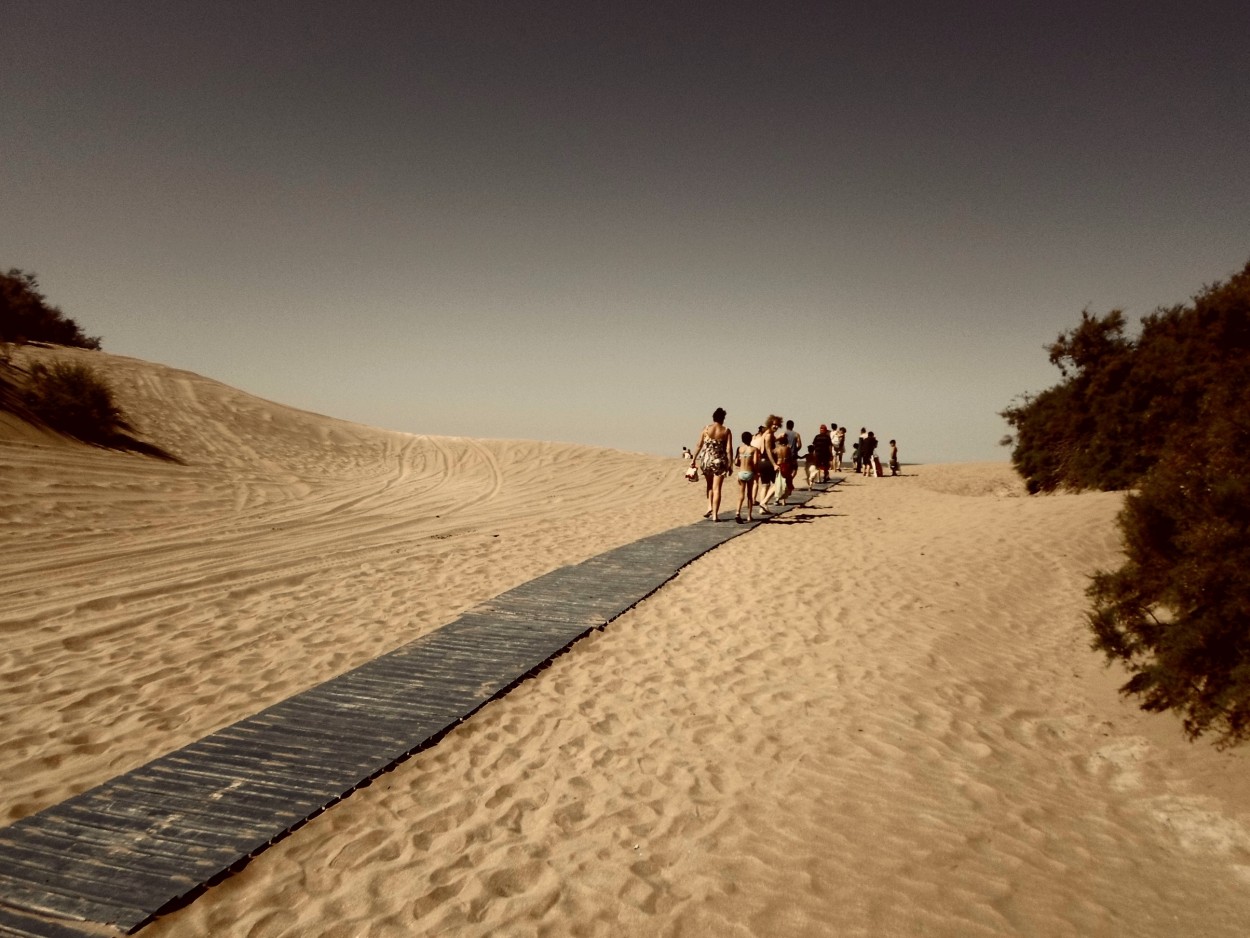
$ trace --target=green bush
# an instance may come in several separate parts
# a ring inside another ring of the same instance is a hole
[[[1250,545],[1250,366],[1230,367],[1223,383],[1208,396],[1192,422],[1175,435],[1176,455],[1159,460],[1128,500],[1119,518],[1127,560],[1118,571],[1097,573],[1088,591],[1095,648],[1127,664],[1134,675],[1122,690],[1140,698],[1144,710],[1178,712],[1191,739],[1213,730],[1221,747],[1250,739]]]
[[[1144,710],[1177,712],[1190,739],[1214,731],[1219,747],[1250,739],[1250,567],[1250,266],[1199,293],[1191,304],[1162,310],[1145,318],[1139,339],[1125,339],[1123,317],[1117,311],[1100,320],[1084,313],[1081,324],[1049,349],[1065,380],[1058,385],[1011,407],[1003,415],[1016,430],[1013,462],[1032,492],[1059,488],[1133,489],[1118,520],[1126,558],[1119,570],[1097,572],[1088,590],[1093,647],[1127,666],[1133,676],[1121,690],[1139,698]]]
[[[0,274],[0,343],[23,343],[37,341],[96,350],[100,348],[100,338],[86,336],[74,320],[64,315],[58,307],[48,305],[39,288],[36,276],[13,267],[5,274]]]
[[[1050,362],[1058,367],[1065,381],[1002,412],[1002,416],[1015,428],[1013,462],[1030,492],[1052,491],[1057,488],[1114,490],[1131,487],[1156,460],[1160,446],[1147,428],[1151,420],[1151,404],[1169,380],[1165,375],[1149,375],[1133,366],[1140,346],[1124,336],[1125,319],[1118,309],[1101,318],[1083,312],[1081,324],[1048,347]]]
[[[37,362],[30,369],[30,380],[25,393],[25,405],[47,426],[83,441],[103,445],[114,445],[120,435],[132,429],[114,400],[111,388],[86,366],[66,363],[54,363],[50,367]]]

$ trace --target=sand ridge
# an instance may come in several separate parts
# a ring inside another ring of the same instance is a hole
[[[1117,697],[1118,676],[1089,651],[1081,594],[1091,570],[1118,562],[1115,493],[1027,497],[1003,464],[908,467],[902,479],[850,479],[830,494],[699,559],[663,589],[419,754],[267,851],[195,902],[143,930],[152,936],[669,935],[1241,935],[1250,916],[1250,808],[1246,756],[1187,744],[1170,718],[1145,715]],[[26,440],[0,443],[0,579],[5,585],[0,641],[6,817],[24,815],[448,621],[464,608],[548,569],[698,517],[700,488],[681,482],[678,462],[556,444],[426,438],[373,430],[265,403],[196,376],[111,357],[150,438],[185,457],[186,466]]]
[[[55,354],[102,364],[140,434],[181,457],[183,465],[67,443],[40,445],[13,439],[0,445],[0,580],[4,585],[0,654],[5,713],[0,742],[9,757],[0,771],[2,816],[14,820],[429,632],[475,604],[542,573],[686,520],[690,494],[671,482],[681,471],[677,461],[560,444],[425,437],[376,430],[268,403],[202,377],[116,356],[62,350]]]

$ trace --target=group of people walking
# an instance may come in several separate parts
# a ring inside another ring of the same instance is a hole
[[[882,465],[877,453],[879,442],[874,432],[861,428],[860,436],[853,448],[853,463],[855,471],[866,476],[874,477],[883,475]],[[899,475],[899,465],[897,441],[892,438],[889,442],[890,448],[888,466],[893,476]]]
[[[756,507],[765,516],[776,514],[768,508],[769,502],[783,506],[793,490],[801,459],[805,463],[807,483],[829,481],[831,469],[841,471],[845,453],[846,427],[822,425],[803,454],[801,437],[790,421],[771,414],[755,433],[743,430],[739,445],[734,445],[731,431],[723,424],[727,415],[723,408],[717,408],[693,451],[683,448],[683,455],[690,457],[690,468],[702,474],[707,487],[708,509],[704,517],[719,522],[723,480],[731,472],[735,473],[739,484],[739,497],[735,519],[739,524],[753,521]],[[859,440],[852,445],[855,470],[879,476],[879,463],[874,456],[878,441],[871,431],[862,428]],[[897,445],[891,440],[890,466],[894,475],[898,474]]]

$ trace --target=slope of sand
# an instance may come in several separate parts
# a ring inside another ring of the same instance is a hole
[[[678,461],[569,445],[431,437],[381,431],[275,405],[190,373],[100,353],[26,351],[87,362],[107,377],[140,436],[182,458],[183,465],[10,432],[0,424],[0,709],[0,819],[15,820],[439,627],[468,607],[542,573],[689,519],[691,497]]]
[[[141,932],[151,936],[738,935],[1243,935],[1250,916],[1250,803],[1246,755],[1186,744],[1171,718],[1145,715],[1116,697],[1117,675],[1091,653],[1081,616],[1087,573],[1117,562],[1116,494],[1026,498],[1004,465],[910,466],[902,479],[851,479],[788,519],[771,523],[703,557],[656,594],[420,754],[268,850],[242,871]],[[183,467],[64,445],[0,444],[0,669],[5,817],[20,817],[444,623],[468,606],[557,565],[698,517],[702,501],[674,461],[562,445],[441,439],[377,431],[268,404],[201,378],[123,359],[107,360],[148,438],[185,458]]]

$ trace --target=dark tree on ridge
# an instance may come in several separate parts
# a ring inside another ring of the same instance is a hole
[[[7,273],[0,274],[0,343],[46,342],[61,345],[99,350],[100,338],[86,336],[74,320],[64,315],[58,307],[49,305],[40,290],[36,275],[12,267]]]

